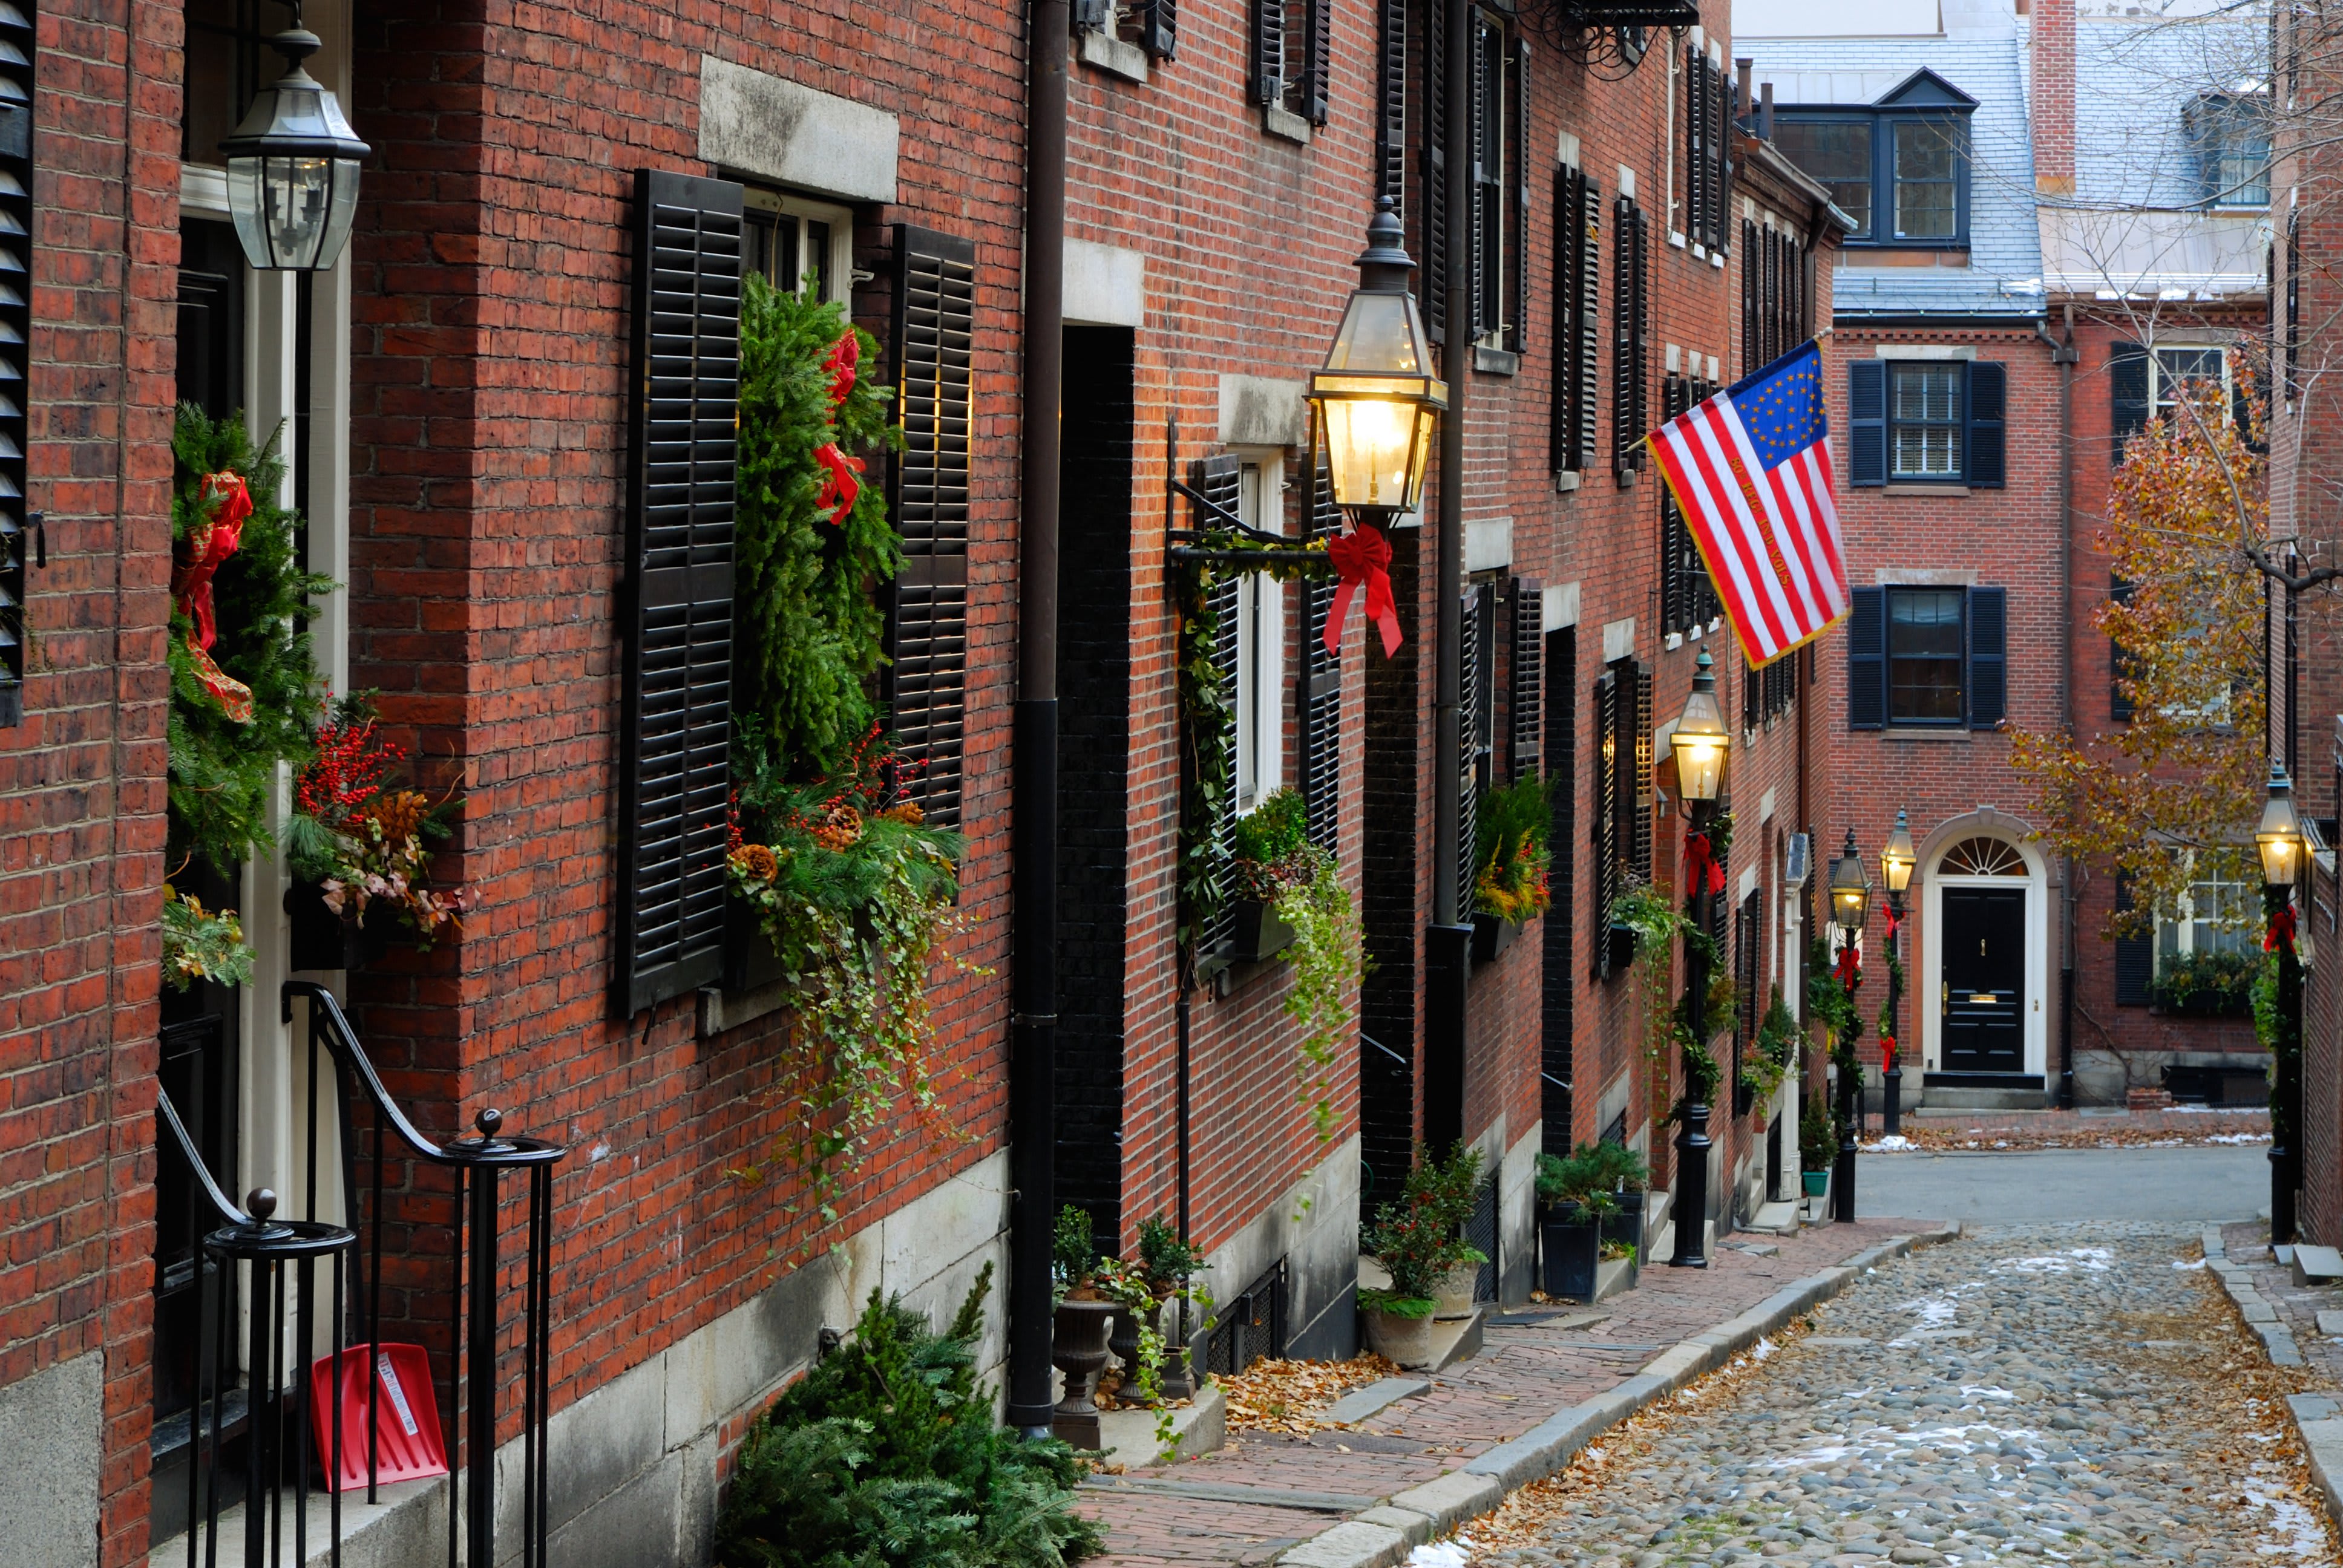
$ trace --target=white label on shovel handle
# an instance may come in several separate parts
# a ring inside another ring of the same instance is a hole
[[[406,1434],[410,1437],[417,1435],[418,1429],[390,1357],[386,1353],[377,1352],[377,1371]]]

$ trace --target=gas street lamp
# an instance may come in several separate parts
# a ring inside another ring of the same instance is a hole
[[[1866,920],[1870,887],[1864,859],[1858,849],[1853,828],[1848,829],[1843,851],[1833,863],[1830,888],[1835,921],[1843,935],[1840,953],[1833,956],[1841,961],[1854,948]],[[1832,1215],[1838,1221],[1852,1222],[1855,1217],[1855,1187],[1857,1150],[1858,1071],[1843,1064],[1838,1076],[1838,1146],[1832,1182]],[[1853,1061],[1852,1041],[1845,1042],[1847,1060]]]
[[[1905,900],[1916,859],[1906,809],[1899,807],[1896,821],[1881,852],[1882,876],[1886,887],[1890,912],[1887,930],[1888,996],[1884,1020],[1886,1030],[1899,1030],[1903,972],[1900,952],[1901,928],[1906,913]],[[1903,1074],[1902,1039],[1891,1032],[1884,1035],[1884,1129],[1886,1135],[1900,1134],[1900,1089]]]
[[[2272,758],[2267,800],[2255,837],[2264,873],[2266,944],[2277,956],[2277,1037],[2271,1042],[2271,1236],[2274,1244],[2294,1241],[2299,1174],[2302,1100],[2302,972],[2295,940],[2294,887],[2299,878],[2308,849],[2303,823],[2293,799],[2291,782],[2280,759]]]
[[[1408,280],[1414,265],[1403,247],[1393,201],[1385,196],[1368,227],[1368,247],[1357,259],[1362,282],[1350,299],[1323,366],[1312,378],[1309,394],[1325,434],[1334,501],[1363,525],[1381,526],[1420,504],[1432,437],[1448,398],[1446,384],[1432,374],[1432,347]]]
[[[1716,697],[1712,657],[1704,649],[1696,659],[1692,689],[1671,738],[1680,794],[1689,807],[1684,865],[1688,917],[1694,929],[1704,933],[1713,929],[1711,880],[1714,863],[1708,835],[1731,740]],[[1675,1244],[1672,1266],[1704,1268],[1708,1264],[1705,1245],[1710,1106],[1706,1103],[1715,1069],[1713,1060],[1694,1061],[1707,1045],[1706,994],[1708,988],[1706,946],[1688,940],[1685,944],[1686,989],[1682,1010],[1691,1037],[1685,1043],[1685,1103],[1678,1141]]]
[[[319,37],[302,27],[296,0],[292,26],[269,40],[288,65],[280,80],[256,93],[249,111],[232,135],[222,140],[230,214],[246,259],[256,270],[323,271],[331,267],[346,245],[354,218],[361,161],[371,149],[357,137],[334,95],[307,73],[303,62],[321,47]]]

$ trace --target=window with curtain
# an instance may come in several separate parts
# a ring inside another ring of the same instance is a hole
[[[1886,595],[1887,624],[1888,717],[1892,724],[1959,724],[1964,717],[1965,591],[1956,588],[1889,589]]]
[[[1234,784],[1236,811],[1246,814],[1283,784],[1285,625],[1284,585],[1264,573],[1254,572],[1237,578],[1237,686]],[[1272,458],[1244,461],[1240,467],[1239,512],[1248,527],[1282,535],[1285,530],[1282,462]]]

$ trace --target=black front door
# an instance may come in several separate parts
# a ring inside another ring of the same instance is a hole
[[[2025,1066],[2022,1007],[2025,967],[2026,890],[2022,888],[1945,887],[1940,893],[1943,925],[1938,1000],[1943,1025],[1942,1070],[1948,1072],[2023,1073]]]

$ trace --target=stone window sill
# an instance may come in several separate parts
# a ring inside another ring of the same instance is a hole
[[[1079,52],[1081,62],[1111,75],[1142,85],[1150,81],[1150,64],[1145,51],[1137,45],[1101,31],[1085,30],[1080,34]]]
[[[1890,496],[1922,496],[1946,498],[1966,498],[1971,492],[1966,485],[1916,481],[1891,481],[1884,487],[1884,493]]]
[[[1267,105],[1263,110],[1264,128],[1269,134],[1302,146],[1308,146],[1312,139],[1312,128],[1307,119],[1292,113],[1277,105]]]
[[[716,987],[703,987],[698,992],[698,1038],[706,1040],[781,1010],[789,1005],[789,989],[785,982],[778,982],[749,990],[729,992]]]
[[[1969,742],[1973,732],[1965,726],[1890,726],[1880,731],[1883,739],[1900,740],[1947,741]]]
[[[1516,352],[1478,345],[1474,348],[1474,369],[1479,373],[1510,377],[1517,374],[1520,367],[1521,356]]]

